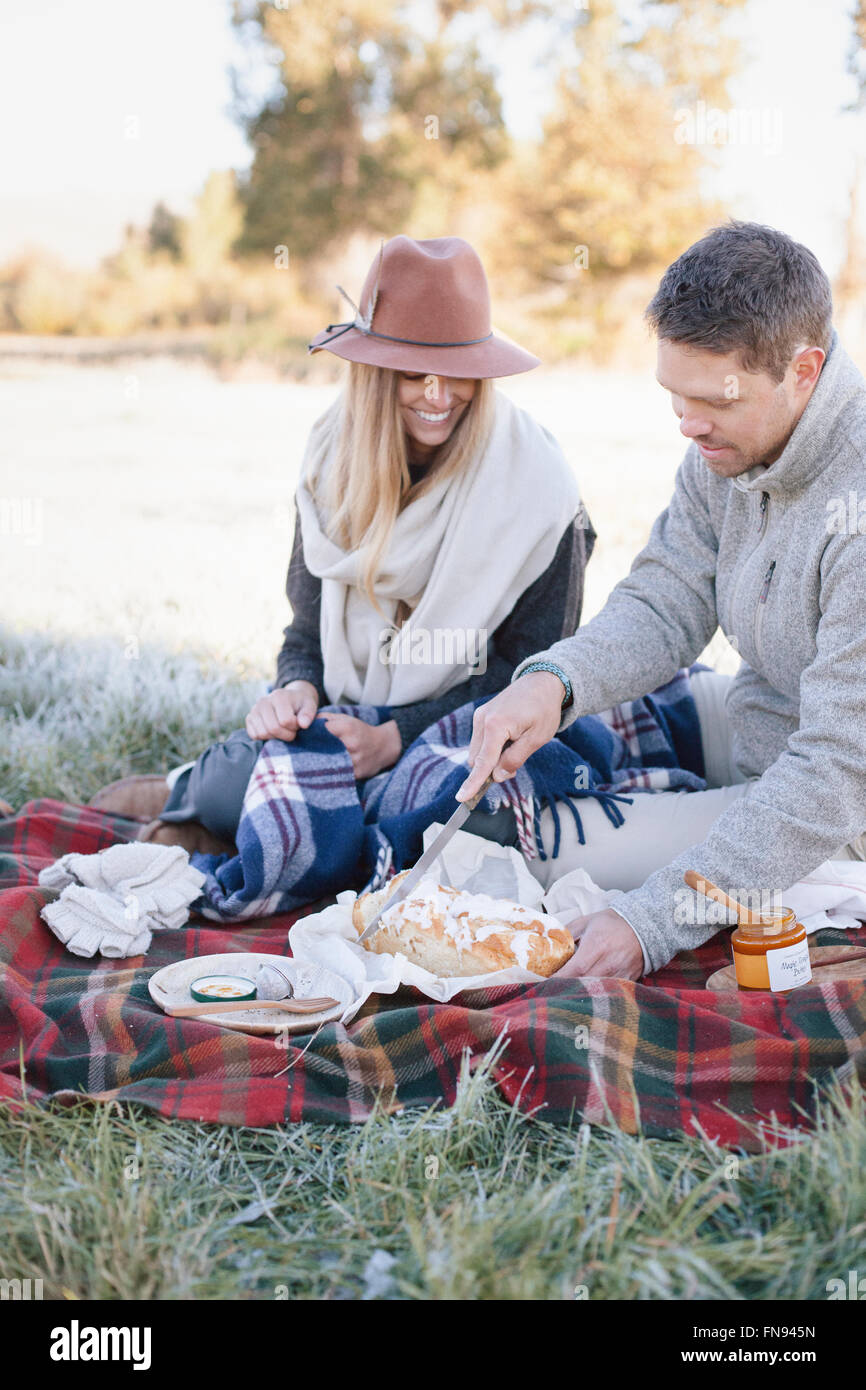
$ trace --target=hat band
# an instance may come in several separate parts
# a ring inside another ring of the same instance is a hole
[[[344,324],[336,324],[328,325],[325,331],[329,333],[335,328],[339,328],[340,332],[334,335],[334,339],[353,328],[366,335],[401,344],[433,348],[446,348],[475,345],[485,342],[493,337],[492,330],[480,338],[469,340],[434,342],[423,340],[412,340],[375,332],[354,320]],[[309,352],[312,345],[308,345]]]

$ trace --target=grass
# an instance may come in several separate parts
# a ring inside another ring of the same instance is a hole
[[[261,1131],[167,1121],[134,1108],[0,1111],[0,1222],[4,1231],[3,1278],[42,1278],[46,1299],[275,1299],[542,1300],[823,1299],[828,1281],[862,1265],[866,1212],[866,1128],[860,1091],[849,1106],[839,1088],[822,1102],[817,1132],[785,1149],[737,1158],[701,1141],[670,1142],[581,1127],[569,1132],[513,1110],[499,1097],[485,1067],[463,1075],[454,1108],[376,1115],[360,1127],[296,1126]]]
[[[83,803],[110,780],[130,774],[163,772],[197,755],[208,743],[242,725],[245,714],[265,686],[265,681],[241,681],[201,653],[172,654],[154,647],[129,647],[111,639],[65,640],[0,628],[0,709],[3,718],[0,745],[0,795],[16,808],[25,800],[45,796]]]
[[[815,1131],[795,1135],[790,1146],[736,1156],[698,1139],[665,1141],[583,1126],[561,1129],[508,1107],[490,1079],[488,1064],[464,1073],[454,1107],[376,1115],[360,1127],[301,1126],[256,1130],[166,1120],[133,1106],[0,1109],[0,1278],[42,1278],[45,1296],[75,1299],[406,1299],[410,1300],[715,1299],[825,1299],[828,1281],[862,1265],[866,1238],[866,1109],[858,1082],[835,1086],[821,1099]],[[0,628],[0,795],[16,806],[37,795],[84,801],[105,782],[128,773],[166,770],[237,726],[263,683],[241,680],[206,657],[145,648],[128,661],[119,642],[65,640]]]

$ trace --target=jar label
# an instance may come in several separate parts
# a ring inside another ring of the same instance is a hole
[[[766,956],[770,989],[775,991],[792,989],[809,982],[812,977],[808,945],[808,941],[805,937],[801,942],[785,947],[767,951]]]

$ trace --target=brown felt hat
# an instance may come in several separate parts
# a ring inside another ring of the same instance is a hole
[[[391,369],[470,379],[499,377],[525,372],[540,364],[540,359],[492,332],[489,289],[479,256],[465,240],[455,237],[415,240],[401,234],[384,243],[365,279],[358,308],[341,287],[337,287],[356,311],[353,321],[330,325],[307,345],[310,353],[324,349],[346,359]]]

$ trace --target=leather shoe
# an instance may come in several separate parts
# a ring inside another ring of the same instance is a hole
[[[215,836],[200,823],[194,820],[175,823],[155,819],[143,827],[138,836],[139,841],[171,845],[179,845],[191,853],[195,852],[211,855],[230,854],[233,858],[237,853],[236,845]]]
[[[127,777],[113,782],[100,790],[88,804],[92,808],[130,818],[150,821],[163,809],[169,796],[169,787],[163,775],[142,775]]]

